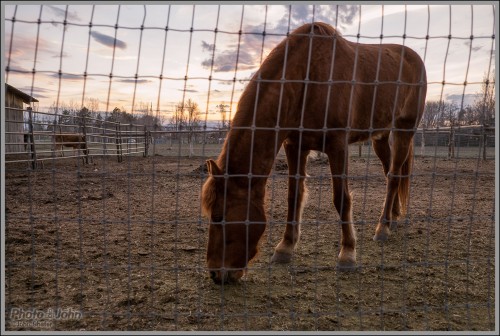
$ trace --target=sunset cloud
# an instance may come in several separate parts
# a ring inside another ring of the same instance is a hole
[[[126,49],[127,45],[124,41],[120,40],[108,35],[100,33],[96,31],[92,31],[91,34],[95,41],[104,45],[113,48],[116,44],[116,48],[121,49]]]
[[[130,109],[134,99],[158,102],[161,111],[171,111],[173,107],[167,101],[178,101],[184,96],[197,100],[210,110],[220,101],[236,104],[243,89],[269,52],[293,30],[306,23],[321,21],[336,27],[349,41],[364,43],[379,43],[378,36],[383,30],[384,43],[404,43],[425,58],[429,83],[427,99],[446,99],[460,102],[464,91],[461,82],[480,83],[486,71],[494,71],[491,63],[496,55],[496,49],[491,40],[495,25],[492,5],[453,6],[453,21],[448,6],[402,5],[297,4],[237,5],[208,6],[202,5],[165,5],[145,6],[89,5],[76,3],[68,5],[5,5],[4,50],[6,79],[13,86],[23,88],[33,83],[35,96],[42,98],[53,96],[61,89],[61,99],[79,100],[83,94],[103,100],[123,101],[125,109]],[[466,104],[480,88],[479,84],[471,84],[463,97]],[[54,99],[43,99],[39,105],[42,110]],[[64,17],[69,22],[64,33],[61,28]],[[404,40],[400,37],[406,29],[410,37]],[[84,79],[91,80],[92,85],[83,87]],[[446,39],[451,28],[453,39]],[[471,15],[482,18],[472,22]],[[63,71],[59,85],[59,68]],[[118,23],[118,31],[112,28]],[[469,39],[472,31],[474,39]]]
[[[287,33],[306,23],[316,21],[321,21],[326,22],[334,26],[338,24],[341,27],[352,24],[355,17],[359,12],[359,6],[355,5],[283,5],[284,13],[275,25],[267,23],[266,32],[273,33],[264,35],[264,25],[245,25],[240,45],[235,44],[219,52],[216,49],[213,63],[213,68],[215,72],[225,72],[234,71],[236,67],[236,60],[238,60],[238,69],[243,70],[255,68],[259,66],[261,61],[263,38],[267,45],[276,45],[285,38]],[[217,47],[202,40],[202,50],[211,53]],[[211,57],[202,61],[201,65],[205,68],[210,68],[212,65],[212,58]],[[264,50],[265,55],[269,50]]]
[[[138,84],[143,84],[150,83],[153,81],[146,79],[118,79],[117,82],[124,83],[128,83],[133,84],[137,83]]]
[[[60,8],[53,5],[48,5],[45,7],[49,8],[54,15],[62,19],[66,19],[65,18],[69,21],[81,21],[81,20],[78,15],[74,12],[68,11],[65,9]]]

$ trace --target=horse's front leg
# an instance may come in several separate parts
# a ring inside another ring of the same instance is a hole
[[[276,247],[273,255],[271,261],[279,263],[286,263],[290,262],[295,248],[300,236],[300,224],[303,210],[306,200],[307,191],[305,185],[306,170],[305,168],[309,151],[307,150],[301,150],[295,145],[285,142],[284,147],[288,163],[289,170],[288,187],[288,207],[287,222],[284,235],[282,239]]]

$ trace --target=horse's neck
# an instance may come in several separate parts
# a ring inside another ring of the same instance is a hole
[[[222,152],[218,160],[218,164],[224,172],[230,175],[238,175],[234,178],[241,178],[242,182],[248,180],[249,173],[252,177],[252,186],[265,187],[265,183],[271,171],[276,155],[274,146],[275,140],[275,133],[271,131],[266,132],[256,131],[252,138],[252,130],[232,129],[229,133]]]

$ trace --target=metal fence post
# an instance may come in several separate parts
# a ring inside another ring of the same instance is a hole
[[[82,132],[83,130],[84,144],[84,153],[85,159],[84,157],[85,163],[85,164],[89,164],[89,151],[87,139],[86,124],[86,118],[87,117],[83,116],[83,127]]]
[[[116,124],[116,140],[117,154],[118,162],[122,162],[121,149],[121,136],[120,138],[121,125],[119,122],[117,126]]]
[[[487,159],[487,135],[486,128],[483,124],[482,131],[482,137],[481,142],[483,147],[482,156],[484,161],[488,160]]]
[[[150,135],[150,131],[148,131],[146,125],[144,125],[144,139],[145,142],[144,155],[142,156],[147,157],[148,155],[149,147]]]
[[[31,106],[27,108],[27,109],[29,116],[29,129],[30,145],[30,149],[32,165],[32,169],[35,170],[37,166],[37,158],[34,140],[33,116],[33,115]]]

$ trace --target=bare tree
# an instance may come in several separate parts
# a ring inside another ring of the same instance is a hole
[[[216,106],[216,107],[220,115],[220,118],[218,126],[219,130],[219,138],[223,138],[228,129],[229,129],[230,123],[228,116],[227,116],[229,105],[222,103]]]
[[[187,138],[190,150],[190,157],[194,155],[193,146],[193,142],[196,140],[195,131],[200,128],[200,120],[201,122],[200,112],[198,104],[190,99],[186,101],[182,101],[176,104],[174,112],[170,120],[170,123],[175,131],[187,131]],[[182,139],[182,136],[179,137]]]
[[[190,147],[189,157],[192,157],[194,154],[193,147],[193,143],[197,138],[195,131],[200,128],[200,112],[198,104],[190,99],[189,98],[185,105],[186,110],[187,114],[187,121],[188,139],[189,149]]]
[[[100,100],[96,98],[86,98],[85,101],[84,106],[88,109],[90,113],[96,116],[99,112]]]
[[[146,104],[148,103],[139,102],[137,107],[134,108],[136,115],[138,124],[145,125],[148,129],[152,130],[153,129],[157,129],[161,127],[162,122],[159,117],[154,115],[153,110],[152,103]]]
[[[229,105],[222,103],[216,106],[217,110],[219,113],[220,114],[219,129],[226,130],[229,128],[230,122],[227,115],[228,113],[228,111]]]
[[[420,125],[423,128],[433,128],[437,127],[439,123],[440,111],[441,105],[445,102],[441,101],[428,101],[425,106],[425,111],[421,120]]]
[[[495,71],[491,72],[489,79],[486,73],[483,78],[483,82],[481,88],[480,98],[475,102],[474,107],[478,114],[479,124],[483,126],[483,133],[481,137],[481,144],[483,152],[483,160],[486,160],[487,136],[487,128],[495,124],[495,105],[496,101],[495,92],[495,79],[494,75]]]
[[[186,125],[187,120],[185,110],[184,102],[179,102],[179,103],[175,105],[175,109],[172,116],[170,120],[170,124],[175,131],[180,131],[184,129]]]
[[[474,109],[473,106],[467,105],[460,110],[458,117],[458,124],[462,126],[473,125],[478,125],[478,121],[477,114]]]
[[[456,103],[452,102],[450,103],[444,103],[442,106],[441,126],[448,126],[452,128],[456,126],[458,121],[459,109]]]
[[[490,126],[494,125],[495,121],[495,104],[496,100],[495,93],[495,83],[494,70],[489,77],[485,74],[483,78],[483,82],[481,88],[480,97],[476,100],[474,104],[474,108],[477,114],[478,123],[485,126]]]

